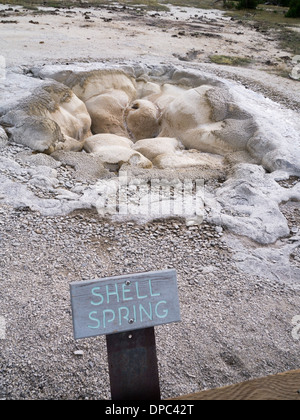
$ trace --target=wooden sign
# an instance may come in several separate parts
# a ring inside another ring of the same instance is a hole
[[[73,316],[74,338],[78,339],[102,335],[107,335],[136,330],[174,322],[180,321],[180,313],[176,270],[171,270],[161,271],[113,277],[84,282],[75,282],[70,284],[71,299]]]

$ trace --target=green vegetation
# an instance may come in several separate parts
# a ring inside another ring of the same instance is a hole
[[[285,50],[290,51],[295,55],[300,55],[300,33],[282,26],[281,29],[278,33],[278,40],[282,49]]]
[[[155,10],[159,11],[168,9],[167,5],[170,4],[183,7],[193,7],[205,9],[220,8],[222,5],[214,4],[214,0],[118,0],[54,0],[0,0],[0,3],[15,5],[30,6],[43,6],[60,8],[63,7],[77,7],[100,6],[106,6],[117,2],[121,5],[128,6],[134,6],[143,8],[147,10]]]
[[[259,4],[256,10],[237,10],[235,7],[237,3],[235,1],[234,7],[227,11],[227,15],[246,23],[253,24],[253,22],[259,31],[265,33],[271,32],[273,37],[278,40],[280,48],[284,51],[288,51],[296,55],[300,55],[300,33],[292,29],[292,27],[300,27],[300,18],[287,18],[286,15],[289,9],[286,7],[273,5]],[[280,0],[280,4],[281,4],[287,0]]]
[[[118,2],[122,5],[141,7],[147,10],[159,11],[168,10],[170,9],[167,6],[163,5],[161,1],[155,0],[142,0],[144,1],[138,0],[121,0]],[[110,2],[105,2],[108,3]]]
[[[250,64],[251,64],[251,60],[247,58],[243,57],[234,56],[214,55],[213,55],[209,57],[211,61],[212,62],[216,64],[222,65],[237,66],[246,66]]]
[[[186,7],[191,7],[205,9],[219,8],[221,7],[217,5],[219,4],[214,4],[214,0],[162,0],[161,3],[166,4],[171,4],[175,6]]]
[[[243,9],[250,9],[255,10],[257,7],[259,3],[259,1],[257,0],[239,0],[239,1],[236,7],[240,10]]]
[[[41,6],[57,8],[85,7],[94,6],[105,6],[118,2],[112,0],[72,0],[0,0],[0,3],[8,4],[13,5],[19,5],[23,6],[27,8]],[[163,4],[163,2],[158,0],[119,0],[118,3],[121,5],[125,6],[140,7],[146,10],[154,10],[156,11],[169,10],[167,6]]]
[[[10,5],[19,5],[26,9],[30,10],[34,10],[34,8],[39,6],[59,8],[72,7],[82,7],[89,6],[90,2],[100,6],[103,5],[107,5],[111,2],[108,0],[95,0],[84,2],[84,3],[80,0],[0,0],[0,3]]]
[[[286,15],[286,17],[291,18],[299,18],[300,16],[300,0],[292,0],[290,4],[290,8]]]

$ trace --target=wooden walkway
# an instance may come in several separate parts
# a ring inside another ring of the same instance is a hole
[[[189,395],[176,398],[176,400],[296,400],[300,401],[300,370],[295,370],[271,376],[249,381],[242,383],[221,388],[199,392],[199,393]]]

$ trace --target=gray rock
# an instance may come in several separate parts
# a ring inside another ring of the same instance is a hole
[[[73,150],[81,150],[83,145],[82,142],[86,136],[90,134],[91,121],[85,106],[73,93],[69,88],[64,85],[54,81],[50,81],[35,89],[30,96],[25,97],[12,109],[1,118],[1,123],[7,127],[7,130],[11,136],[12,141],[29,147],[33,150],[41,152],[52,152],[58,149]]]
[[[2,118],[2,122],[7,126],[12,139],[16,143],[21,144],[30,148],[36,151],[43,152],[47,151],[52,148],[53,152],[60,142],[64,142],[64,139],[60,129],[56,122],[48,118],[41,116],[28,115],[25,112],[16,110],[17,111],[11,111]]]
[[[0,149],[7,146],[8,141],[8,137],[6,133],[2,127],[0,125]]]
[[[90,182],[98,180],[100,178],[104,178],[109,176],[109,172],[104,166],[102,161],[99,157],[84,153],[73,152],[57,151],[50,156],[54,159],[64,165],[67,165],[75,169],[75,173],[74,175],[75,179],[82,181],[88,181]]]
[[[289,232],[287,221],[279,209],[279,205],[282,198],[282,189],[276,182],[267,175],[261,166],[248,164],[241,164],[234,167],[231,176],[216,193],[216,201],[212,208],[212,214],[209,218],[216,223],[225,226],[238,235],[243,235],[249,237],[259,243],[264,244],[274,243],[279,238],[287,236]]]

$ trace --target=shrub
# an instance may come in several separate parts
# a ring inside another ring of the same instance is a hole
[[[256,9],[259,3],[259,1],[257,0],[240,0],[237,6],[237,9],[241,10],[242,9]]]
[[[296,18],[300,17],[300,0],[292,0],[290,4],[290,8],[286,15],[286,17],[292,18]]]
[[[213,55],[209,57],[211,62],[221,65],[238,66],[246,66],[250,64],[251,64],[251,60],[245,57],[231,56],[217,55]]]

